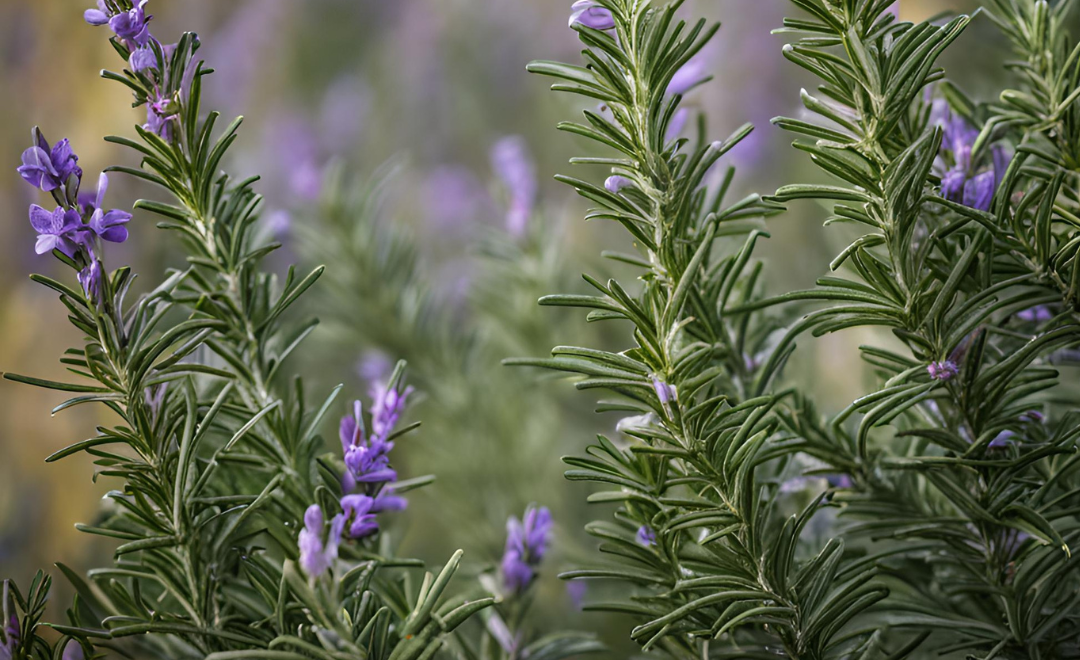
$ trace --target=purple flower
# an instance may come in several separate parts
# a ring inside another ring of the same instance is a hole
[[[352,494],[342,498],[340,503],[343,510],[346,523],[347,537],[354,539],[359,539],[376,533],[379,529],[373,509],[374,501],[370,496],[358,494]]]
[[[95,302],[101,300],[103,271],[100,260],[93,259],[92,262],[78,273],[77,278],[88,298]]]
[[[347,472],[344,478],[343,489],[350,493],[360,484],[373,485],[396,481],[397,473],[389,466],[389,453],[395,445],[389,438],[403,411],[408,397],[414,389],[410,387],[400,390],[396,388],[375,385],[372,392],[373,400],[370,436],[366,436],[361,401],[355,401],[353,413],[342,418],[339,428],[339,436],[342,444]]]
[[[553,523],[550,511],[545,507],[538,509],[530,506],[526,511],[523,522],[512,516],[507,520],[507,539],[501,565],[501,570],[504,584],[509,591],[519,593],[525,590],[532,582],[535,577],[535,572],[545,553],[550,539]]]
[[[108,20],[109,26],[117,36],[138,46],[145,46],[151,37],[148,27],[148,24],[152,17],[145,14],[145,6],[149,0],[139,0],[137,5],[127,11],[122,11],[112,16]],[[99,17],[96,12],[93,18],[98,19]],[[90,22],[89,18],[84,13],[84,17]]]
[[[652,381],[654,390],[661,404],[666,405],[676,398],[677,393],[675,387],[666,383],[655,376],[653,376]]]
[[[499,140],[491,149],[490,158],[493,170],[502,182],[509,194],[510,200],[506,223],[508,231],[516,237],[523,234],[536,200],[537,192],[536,167],[524,138],[517,136],[509,136]]]
[[[407,397],[413,393],[414,388],[408,387],[400,391],[393,387],[375,386],[372,392],[373,401],[372,424],[372,432],[374,436],[386,437],[391,433],[399,420],[405,406]]]
[[[97,0],[97,9],[87,9],[84,13],[84,20],[91,25],[98,26],[108,24],[111,14],[104,0]]]
[[[75,640],[69,640],[65,646],[62,656],[62,660],[84,660],[85,657],[83,649],[80,643]]]
[[[932,362],[928,365],[927,370],[932,379],[940,381],[948,381],[959,374],[959,368],[957,364],[951,360],[945,360]]]
[[[980,133],[970,126],[963,117],[953,114],[945,100],[938,99],[933,102],[929,123],[942,127],[943,131],[941,154],[943,162],[952,161],[942,175],[941,195],[945,198],[972,208],[985,211],[989,210],[995,193],[1007,169],[1010,158],[1001,146],[991,149],[991,162],[988,169],[982,163],[973,161],[973,150]]]
[[[131,220],[133,214],[120,210],[104,210],[104,197],[108,188],[108,176],[103,172],[99,178],[97,192],[94,199],[85,204],[85,208],[92,209],[91,216],[88,224],[93,233],[104,240],[117,243],[123,243],[128,237],[128,230],[124,225]]]
[[[626,177],[619,175],[611,175],[605,181],[605,188],[612,193],[618,193],[623,188],[632,185],[632,181]]]
[[[1042,424],[1045,420],[1045,415],[1041,412],[1037,410],[1031,410],[1021,414],[1021,420],[1038,424]]]
[[[657,542],[657,537],[655,532],[650,526],[643,525],[637,530],[636,537],[637,544],[647,547],[655,546]]]
[[[161,96],[159,91],[157,99],[147,103],[147,122],[142,128],[157,135],[168,142],[172,141],[174,124],[179,118],[177,106],[171,98]]]
[[[323,513],[319,505],[313,504],[306,511],[304,517],[305,528],[300,531],[298,543],[300,554],[299,562],[302,569],[311,579],[316,579],[328,570],[338,555],[338,548],[345,523],[345,515],[337,515],[331,521],[329,534],[324,541],[323,533],[324,523]]]
[[[131,51],[129,59],[129,66],[133,72],[138,72],[150,69],[155,69],[159,66],[156,54],[152,48],[148,46],[144,46]]]
[[[571,7],[572,12],[569,21],[569,26],[573,27],[576,23],[597,30],[608,30],[615,27],[614,19],[610,10],[603,7],[593,0],[577,0]]]
[[[1003,449],[1014,442],[1012,439],[1015,436],[1014,432],[1006,430],[998,434],[988,445],[988,449]]]
[[[835,475],[828,475],[826,478],[828,484],[831,488],[838,489],[850,489],[854,486],[852,478],[847,474],[839,474]]]
[[[77,210],[71,209],[66,209],[59,207],[51,212],[35,204],[30,207],[29,215],[31,224],[38,233],[35,249],[37,254],[43,254],[56,249],[73,259],[78,249],[78,245],[82,238],[79,233],[84,227]]]
[[[70,176],[74,174],[80,180],[83,172],[77,165],[78,158],[73,151],[68,140],[64,139],[51,147],[40,131],[35,128],[34,133],[36,144],[22,153],[22,165],[16,169],[28,183],[46,192],[54,190],[66,184]]]
[[[1043,305],[1039,305],[1017,313],[1016,317],[1024,321],[1033,322],[1046,322],[1054,319],[1054,314],[1048,306]]]

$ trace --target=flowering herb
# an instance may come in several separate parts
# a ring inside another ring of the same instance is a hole
[[[147,0],[102,0],[84,16],[90,24],[111,26],[113,47],[127,68],[122,74],[106,71],[102,77],[123,83],[149,118],[133,138],[112,136],[106,141],[135,150],[141,157],[139,169],[117,166],[106,169],[142,179],[170,196],[171,202],[139,200],[136,211],[159,216],[189,258],[185,267],[165,272],[161,282],[133,301],[125,297],[133,277],[127,266],[108,273],[103,264],[104,244],[127,241],[131,212],[105,207],[109,177],[101,175],[96,192],[78,194],[82,172],[67,140],[50,146],[38,130],[18,172],[28,183],[51,194],[58,208],[30,207],[39,253],[50,251],[73,270],[78,286],[36,275],[32,278],[58,293],[83,341],[62,358],[83,383],[54,382],[5,372],[6,379],[75,394],[54,411],[95,402],[110,408],[114,426],[98,426],[96,435],[56,452],[50,462],[84,451],[97,460],[103,475],[123,483],[106,496],[111,505],[86,532],[118,540],[115,565],[92,572],[86,579],[61,566],[81,596],[55,648],[32,633],[43,611],[47,581],[35,580],[30,601],[5,597],[5,616],[18,607],[20,632],[0,634],[0,648],[17,658],[76,657],[96,643],[139,657],[261,657],[284,648],[361,657],[373,656],[372,644],[402,660],[430,657],[442,644],[442,636],[494,602],[494,598],[462,598],[445,591],[462,558],[459,551],[420,593],[405,596],[414,604],[389,615],[381,595],[371,598],[372,579],[410,561],[361,572],[354,570],[367,551],[341,538],[371,534],[377,512],[404,509],[402,493],[431,479],[398,482],[385,460],[409,391],[396,376],[376,394],[369,434],[351,445],[361,492],[336,502],[341,478],[322,468],[320,428],[338,390],[312,409],[302,380],[283,387],[279,367],[310,333],[315,322],[298,323],[287,313],[324,271],[321,267],[302,277],[291,268],[281,281],[260,267],[277,245],[264,243],[256,228],[261,199],[252,188],[257,178],[235,181],[221,171],[226,153],[236,137],[239,120],[221,130],[216,112],[202,113],[202,79],[211,72],[197,56],[201,43],[193,33],[164,46],[150,34]]]
[[[538,508],[528,507],[522,520],[512,516],[508,519],[506,544],[501,564],[501,573],[504,586],[512,593],[521,593],[531,585],[536,576],[536,571],[546,552],[550,539],[553,523],[550,511],[545,507]]]

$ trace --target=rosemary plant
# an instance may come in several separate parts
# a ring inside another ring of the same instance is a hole
[[[717,29],[701,22],[688,26],[676,18],[677,2],[660,8],[645,0],[592,0],[576,3],[571,22],[585,45],[585,67],[538,61],[529,70],[560,79],[553,89],[601,101],[581,122],[559,125],[617,152],[616,157],[572,160],[612,168],[604,185],[560,176],[596,206],[588,218],[617,220],[631,233],[640,254],[608,256],[639,268],[637,290],[586,276],[599,295],[548,296],[540,304],[589,308],[589,321],[629,321],[635,345],[619,353],[580,347],[556,347],[551,358],[508,361],[579,373],[578,389],[604,388],[622,396],[599,410],[631,412],[619,429],[639,440],[624,449],[602,436],[586,457],[567,458],[569,477],[614,486],[589,501],[618,504],[614,522],[589,526],[614,564],[567,573],[564,577],[614,579],[634,585],[629,600],[594,606],[628,613],[640,621],[631,636],[675,656],[827,658],[902,658],[922,651],[993,658],[1067,658],[1080,652],[1075,567],[1078,417],[1058,395],[1056,368],[1080,338],[1076,321],[1077,224],[1072,159],[1078,51],[1064,30],[1069,3],[995,1],[995,17],[1025,60],[1014,66],[1025,89],[1004,92],[998,104],[975,104],[944,79],[935,61],[971,21],[963,15],[939,24],[900,23],[888,10],[891,0],[792,0],[808,17],[787,19],[783,31],[806,34],[784,56],[823,80],[815,96],[803,91],[802,101],[815,120],[779,119],[774,123],[802,138],[793,145],[843,185],[787,185],[766,201],[753,197],[723,209],[730,173],[713,189],[708,170],[748,129],[723,142],[707,142],[701,120],[695,140],[672,130],[684,94],[702,80],[687,80],[692,59]],[[837,200],[830,221],[870,227],[829,265],[851,277],[827,276],[813,290],[764,299],[751,253],[760,232],[742,221],[798,199]],[[777,389],[780,371],[802,333],[823,334],[857,326],[889,327],[905,349],[862,347],[884,385],[829,420],[820,419],[805,393]],[[828,476],[829,488],[800,514],[782,522],[778,480],[801,453],[817,462],[808,474]],[[821,549],[806,548],[800,534],[827,501],[851,522]],[[776,304],[808,300],[833,303],[809,312],[770,343],[777,322],[760,313]],[[726,252],[722,236],[746,234],[743,248]]]
[[[458,599],[445,594],[462,553],[415,589],[409,571],[421,563],[392,558],[388,536],[373,544],[378,512],[404,507],[403,493],[429,479],[399,481],[388,461],[394,438],[417,426],[394,429],[410,392],[402,384],[402,364],[378,390],[369,416],[358,403],[340,424],[344,459],[322,454],[320,429],[339,389],[313,407],[301,380],[285,381],[281,365],[313,330],[316,321],[293,322],[286,313],[320,276],[322,267],[301,278],[291,269],[282,281],[259,266],[278,245],[259,241],[256,230],[261,198],[252,190],[257,177],[235,180],[219,170],[240,125],[239,118],[219,133],[216,113],[201,113],[202,78],[212,72],[197,57],[199,38],[189,33],[170,46],[151,35],[145,1],[104,0],[84,15],[91,25],[107,25],[115,34],[109,42],[128,66],[122,73],[102,73],[132,90],[135,107],[145,106],[147,123],[136,128],[137,138],[106,138],[141,154],[141,168],[108,168],[147,181],[171,196],[172,202],[140,200],[135,208],[161,217],[159,227],[175,232],[188,260],[185,269],[170,270],[162,284],[126,303],[134,277],[128,267],[107,271],[103,243],[126,241],[131,214],[102,206],[108,176],[103,173],[95,196],[79,196],[82,172],[67,140],[51,146],[37,130],[19,172],[32,185],[50,193],[58,209],[31,208],[31,221],[38,233],[38,253],[50,252],[77,272],[78,286],[40,276],[32,278],[57,292],[85,341],[62,359],[84,383],[62,383],[5,373],[10,380],[76,394],[53,412],[88,403],[102,403],[116,415],[115,423],[51,456],[54,461],[81,451],[93,456],[102,476],[121,480],[100,523],[81,530],[121,540],[114,565],[91,571],[87,579],[60,565],[79,593],[67,625],[52,624],[65,636],[54,655],[110,648],[162,657],[255,658],[430,657],[461,622],[495,602],[493,597]],[[32,635],[48,583],[38,578],[27,600],[5,586],[4,610],[18,630],[5,632],[3,649],[15,658],[47,657],[48,646]]]

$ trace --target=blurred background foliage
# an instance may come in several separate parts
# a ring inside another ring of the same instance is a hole
[[[207,104],[247,118],[230,170],[262,174],[268,224],[286,246],[277,259],[330,266],[307,310],[324,321],[294,366],[317,392],[344,382],[349,400],[366,396],[367,384],[398,358],[407,359],[422,396],[410,414],[425,426],[398,449],[402,475],[437,474],[437,483],[416,496],[395,530],[404,553],[435,560],[462,546],[477,569],[498,560],[506,518],[532,501],[552,507],[559,541],[543,577],[538,621],[604,629],[608,640],[624,639],[626,633],[602,615],[578,615],[575,598],[553,575],[584,555],[585,487],[563,481],[560,456],[582,448],[598,432],[612,432],[618,418],[595,415],[570,386],[499,366],[501,357],[541,354],[557,342],[596,345],[603,336],[581,338],[580,317],[534,305],[543,293],[584,291],[579,274],[611,275],[598,253],[623,239],[612,228],[583,222],[585,203],[550,179],[581,146],[553,129],[573,101],[547,92],[547,82],[524,73],[531,58],[577,61],[578,41],[566,25],[570,1],[512,0],[154,0],[155,34],[201,33],[211,67]],[[58,379],[64,371],[54,358],[76,339],[49,291],[28,281],[27,272],[56,267],[51,259],[34,259],[26,209],[31,192],[13,173],[35,123],[52,139],[69,136],[90,173],[130,156],[97,136],[130,132],[140,113],[124,113],[125,90],[89,74],[110,62],[109,46],[80,16],[89,0],[1,0],[0,39],[0,153],[11,169],[0,185],[0,365],[0,369]],[[6,383],[0,386],[0,574],[22,580],[57,561],[84,568],[106,561],[112,548],[75,531],[74,522],[92,522],[108,482],[91,483],[89,461],[80,456],[46,467],[44,458],[100,423],[96,409],[79,408],[51,419],[57,393]],[[781,56],[782,37],[769,35],[790,8],[783,0],[690,0],[685,11],[720,19],[725,26],[705,55],[714,82],[694,92],[692,104],[707,115],[712,135],[726,135],[746,120],[758,130],[728,158],[738,166],[737,190],[769,192],[791,180],[808,181],[814,176],[768,119],[797,111],[799,89],[810,81]],[[848,237],[820,229],[824,213],[804,205],[771,221],[773,237],[763,249],[771,291],[809,286]],[[863,389],[867,377],[855,348],[868,339],[857,330],[802,343],[789,375],[811,387],[821,405],[838,411]],[[944,60],[950,76],[975,97],[988,92],[972,82],[1000,75],[1003,41],[986,18],[976,21]],[[511,201],[491,162],[496,144],[531,152],[538,188],[523,232],[507,221]],[[132,240],[113,249],[110,260],[149,274],[180,262],[147,219],[136,214]],[[915,21],[948,9],[971,10],[975,1],[901,0],[901,18]],[[114,177],[115,199],[133,201],[142,194],[138,182]],[[70,596],[60,588],[54,607]]]

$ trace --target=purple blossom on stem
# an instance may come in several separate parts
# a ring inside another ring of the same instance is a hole
[[[132,219],[132,213],[116,209],[104,211],[104,197],[108,188],[108,176],[103,172],[99,178],[97,191],[94,199],[84,206],[87,210],[92,209],[88,224],[92,232],[102,239],[110,242],[123,243],[128,237],[128,230],[124,225]]]
[[[143,46],[132,50],[129,59],[129,66],[133,72],[138,72],[151,69],[156,69],[158,65],[157,55],[151,47],[147,46]]]
[[[1021,414],[1021,420],[1038,424],[1042,424],[1045,420],[1045,415],[1041,411],[1035,410],[1031,410]]]
[[[959,374],[959,368],[957,364],[951,360],[945,360],[932,362],[928,365],[927,370],[932,379],[940,381],[948,381]]]
[[[68,140],[64,138],[52,147],[36,127],[33,132],[36,144],[22,153],[22,165],[16,169],[25,181],[45,192],[50,192],[66,184],[71,175],[75,175],[76,179],[81,179],[82,171],[77,164],[78,158],[73,151]]]
[[[179,118],[178,107],[172,98],[162,96],[158,91],[157,98],[147,103],[147,122],[142,128],[157,135],[168,142],[172,142],[174,125]]]
[[[638,544],[647,547],[655,546],[657,542],[657,537],[655,531],[650,527],[646,525],[642,525],[636,532],[636,540]]]
[[[304,517],[305,528],[300,531],[298,543],[300,554],[299,562],[302,569],[312,580],[316,579],[328,570],[337,558],[340,540],[345,523],[345,515],[337,515],[331,520],[329,533],[325,540],[323,535],[324,521],[323,513],[319,505],[313,504],[306,511]]]
[[[652,379],[654,390],[661,404],[666,405],[676,398],[677,394],[675,387],[654,376]]]
[[[358,494],[346,495],[341,500],[341,506],[344,512],[346,523],[346,534],[349,538],[358,539],[371,535],[377,532],[379,528],[373,509],[374,501],[370,496]]]
[[[593,0],[577,0],[571,7],[572,12],[569,21],[569,26],[572,27],[576,24],[598,30],[608,30],[615,27],[614,17],[609,9],[603,7]]]
[[[1024,321],[1033,322],[1046,322],[1054,319],[1054,314],[1048,306],[1043,305],[1039,305],[1017,313],[1016,317]]]
[[[107,7],[99,0],[97,10],[92,9],[85,12],[84,17],[87,22],[93,25],[102,25],[107,22],[109,26],[118,37],[137,46],[145,46],[151,38],[148,25],[152,17],[145,13],[145,6],[149,0],[138,0],[138,3],[129,10],[113,14],[109,14]],[[103,22],[102,18],[107,18]]]
[[[854,486],[852,478],[847,474],[838,474],[834,475],[828,475],[826,478],[827,482],[831,488],[838,489],[850,489]]]
[[[507,539],[501,565],[501,571],[505,588],[514,593],[521,593],[530,585],[535,578],[537,568],[546,552],[552,531],[553,523],[550,512],[546,507],[536,508],[530,506],[526,511],[523,522],[512,516],[507,521]]]
[[[76,210],[59,207],[50,212],[33,203],[30,208],[29,215],[31,225],[38,233],[35,249],[37,254],[43,254],[57,249],[68,257],[74,258],[78,250],[78,246],[82,239],[80,233],[84,226]]]
[[[491,149],[490,158],[493,170],[502,182],[509,194],[509,206],[506,222],[507,229],[513,236],[521,236],[524,232],[536,201],[537,191],[536,167],[524,138],[520,136],[509,136],[499,140]]]
[[[933,103],[930,122],[943,128],[941,155],[944,161],[952,161],[942,176],[941,195],[947,199],[978,210],[989,211],[994,194],[1002,179],[1010,159],[1006,152],[1000,147],[994,147],[991,151],[991,164],[989,169],[982,168],[979,163],[974,161],[974,148],[980,133],[968,124],[964,118],[953,113],[945,101],[939,99]]]
[[[625,187],[632,185],[631,180],[626,177],[619,175],[612,175],[605,180],[605,189],[612,193],[617,193]]]
[[[988,449],[1003,449],[1014,442],[1013,438],[1016,434],[1014,432],[1006,430],[998,434],[988,445]]]
[[[345,489],[348,493],[356,488],[357,484],[375,484],[395,481],[398,475],[389,465],[389,452],[393,447],[393,443],[373,432],[368,439],[362,416],[362,405],[360,401],[355,401],[353,414],[342,418],[339,428],[339,436],[343,446],[344,458],[347,469]]]
[[[79,271],[77,278],[84,292],[89,299],[96,302],[101,300],[102,294],[103,269],[99,260],[93,259],[89,265]]]

